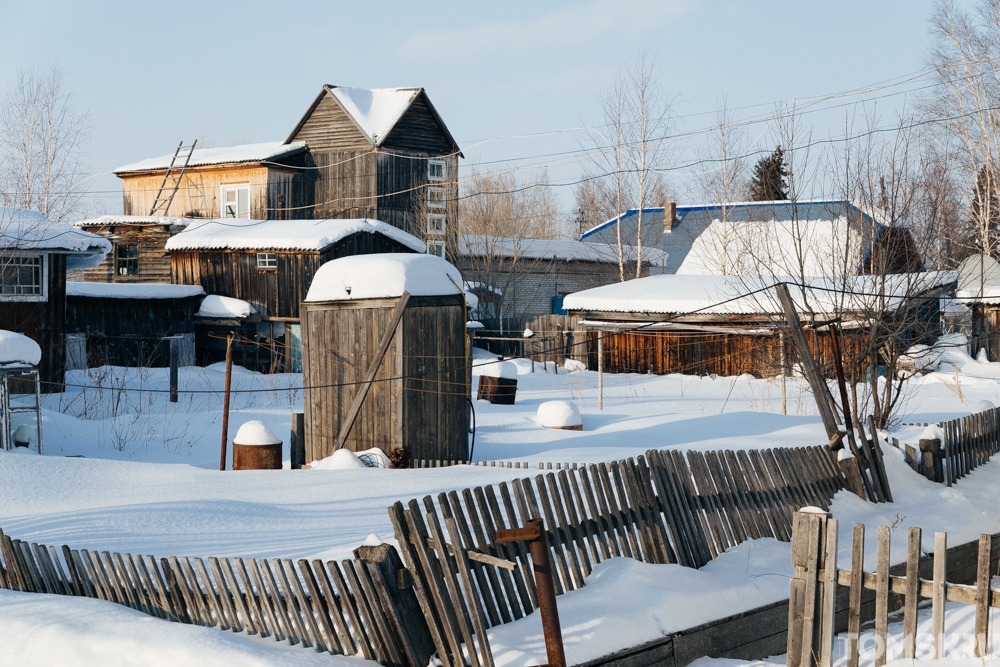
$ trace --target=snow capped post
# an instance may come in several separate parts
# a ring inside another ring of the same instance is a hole
[[[260,420],[251,420],[243,424],[238,431],[233,441],[233,470],[281,469],[282,441]]]
[[[0,330],[0,450],[31,451],[42,454],[42,440],[40,402],[40,382],[38,366],[42,356],[40,346],[32,339],[20,333]]]

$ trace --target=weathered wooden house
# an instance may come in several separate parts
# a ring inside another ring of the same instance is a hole
[[[588,347],[592,367],[596,368],[599,348],[604,369],[610,372],[632,372],[662,374],[725,375],[751,374],[760,377],[779,375],[793,356],[791,340],[783,334],[787,322],[774,290],[774,277],[694,276],[667,274],[637,279],[568,295],[564,308],[581,319],[579,324],[590,331]],[[936,339],[941,334],[940,297],[955,290],[955,273],[947,272],[881,276],[859,276],[842,280],[813,278],[789,287],[801,310],[799,314],[816,357],[822,366],[832,373],[833,344],[827,327],[814,325],[838,320],[844,332],[845,358],[864,356],[873,322],[879,322],[880,335],[892,335],[901,349]]]
[[[270,142],[219,148],[192,149],[179,155],[169,154],[122,166],[113,171],[123,181],[123,211],[126,216],[167,216],[189,218],[289,219],[311,217],[311,175],[305,167],[307,148],[303,142]]]
[[[90,282],[121,283],[166,283],[170,281],[170,261],[165,249],[166,241],[186,227],[193,219],[159,216],[106,215],[96,218],[87,219],[73,223],[76,227],[106,238],[112,243],[113,249],[98,266],[84,270],[80,274],[82,280]]]
[[[302,343],[306,461],[318,460],[330,455],[344,433],[342,446],[357,452],[377,446],[388,453],[397,448],[408,448],[415,459],[468,460],[468,441],[469,353],[465,340],[466,308],[460,273],[445,260],[432,256],[390,254],[347,257],[325,264],[316,275],[302,308]]]
[[[74,356],[90,367],[105,365],[161,367],[170,365],[170,347],[174,345],[179,365],[193,365],[195,340],[194,315],[206,293],[200,286],[161,284],[126,284],[83,282],[67,282],[67,301],[66,332],[71,349],[74,343],[84,348]]]
[[[267,354],[256,362],[268,369],[287,368],[286,364],[275,364],[272,357],[285,355],[286,342],[298,339],[300,302],[304,299],[314,275],[322,264],[344,256],[380,253],[420,253],[425,251],[424,243],[406,232],[376,220],[305,220],[265,221],[220,219],[194,222],[167,242],[166,248],[170,255],[172,283],[187,285],[200,285],[208,294],[228,297],[248,302],[260,317],[254,328]]]
[[[662,272],[692,275],[753,275],[796,276],[888,274],[922,271],[923,265],[909,231],[903,227],[891,224],[876,213],[845,200],[743,202],[686,206],[669,205],[638,210],[630,210],[583,233],[580,240],[605,246],[615,246],[620,227],[623,242],[633,245],[641,239],[643,248],[657,248],[667,254]]]
[[[111,244],[105,239],[65,224],[52,222],[43,215],[22,209],[0,208],[0,328],[25,334],[40,345],[42,353],[39,369],[44,392],[60,391],[64,382],[66,313],[66,270],[83,269],[97,265],[111,249]]]
[[[428,252],[444,256],[447,225],[456,219],[458,208],[458,160],[463,154],[423,88],[364,89],[326,85],[287,138],[286,142],[304,142],[308,147],[308,164],[315,174],[314,197],[316,218],[369,218],[381,220],[428,241]]]

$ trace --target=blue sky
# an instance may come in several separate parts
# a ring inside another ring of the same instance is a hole
[[[116,166],[171,152],[178,142],[199,137],[215,146],[284,139],[325,83],[362,87],[423,86],[466,153],[465,166],[505,159],[528,177],[545,168],[552,183],[573,181],[581,171],[579,162],[551,154],[577,150],[588,141],[582,127],[599,123],[599,102],[621,70],[645,47],[655,56],[663,92],[674,97],[680,131],[707,127],[722,98],[742,116],[767,112],[777,103],[856,89],[925,70],[932,0],[807,2],[787,0],[634,0],[562,2],[367,2],[297,1],[47,2],[0,2],[5,29],[0,45],[0,85],[5,89],[22,69],[60,67],[79,111],[88,113],[91,129],[86,158],[95,213],[120,213],[119,181],[108,173]],[[810,116],[817,136],[839,135],[849,106]],[[877,101],[878,114],[889,120],[913,95],[893,94]],[[557,188],[563,209],[572,207],[571,187]],[[925,79],[884,91],[897,94],[927,84]],[[764,145],[773,143],[762,126],[750,133]],[[683,201],[685,174],[678,173],[674,185]],[[697,149],[691,142],[680,142],[679,153]]]

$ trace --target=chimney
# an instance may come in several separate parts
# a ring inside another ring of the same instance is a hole
[[[671,201],[664,205],[664,218],[663,229],[664,233],[670,233],[676,221],[676,202]]]

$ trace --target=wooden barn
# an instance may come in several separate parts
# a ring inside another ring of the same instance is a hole
[[[300,302],[304,299],[315,274],[322,264],[341,257],[377,253],[422,253],[426,248],[422,241],[396,228],[376,220],[361,219],[356,220],[288,220],[284,221],[210,220],[194,222],[183,232],[172,237],[165,246],[170,254],[172,282],[176,284],[200,285],[207,294],[224,296],[248,302],[260,317],[255,326],[261,345],[253,345],[267,354],[254,354],[259,370],[284,370],[292,367],[278,361],[286,355],[286,341],[298,338]]]
[[[168,283],[170,279],[170,261],[165,249],[166,241],[184,229],[193,219],[157,216],[106,215],[96,218],[87,219],[74,223],[76,227],[105,238],[112,243],[113,249],[98,266],[83,270],[80,274],[82,280],[90,282],[119,283]]]
[[[581,319],[580,325],[589,330],[588,350],[592,369],[597,367],[599,350],[604,371],[629,372],[660,374],[725,375],[751,374],[758,377],[778,376],[794,356],[791,339],[783,333],[787,322],[773,287],[777,279],[765,277],[658,275],[579,292],[565,298],[565,309]],[[825,323],[838,321],[844,333],[844,358],[856,358],[866,348],[872,321],[888,322],[903,349],[913,344],[934,340],[941,334],[940,297],[955,290],[954,272],[887,275],[835,279],[813,278],[790,287],[811,347],[822,367],[832,373],[834,345]]]
[[[307,148],[303,142],[269,142],[217,148],[178,147],[177,152],[118,167],[113,173],[123,180],[123,211],[126,216],[166,216],[192,218],[288,219],[311,217],[311,175],[305,167]]]
[[[52,222],[40,214],[22,209],[0,208],[0,329],[22,333],[39,343],[42,352],[39,367],[43,393],[61,391],[64,383],[66,314],[66,270],[84,269],[97,265],[112,248],[107,240],[65,224]]]
[[[88,367],[105,365],[163,367],[170,365],[170,349],[173,344],[180,366],[193,365],[195,338],[194,315],[206,293],[200,286],[161,284],[130,284],[67,282],[67,340],[76,340],[84,346],[84,353],[76,356],[85,358]]]
[[[369,218],[381,220],[428,241],[428,252],[444,256],[447,226],[458,218],[458,160],[463,154],[422,87],[365,89],[325,85],[288,137],[286,142],[305,142],[308,147],[308,165],[316,176],[314,184],[315,218]]]
[[[465,338],[466,310],[460,273],[445,260],[431,256],[391,254],[338,259],[321,267],[302,306],[302,341],[306,461],[314,461],[329,456],[339,444],[355,452],[378,447],[388,453],[397,448],[408,449],[415,459],[468,460],[469,351]]]

